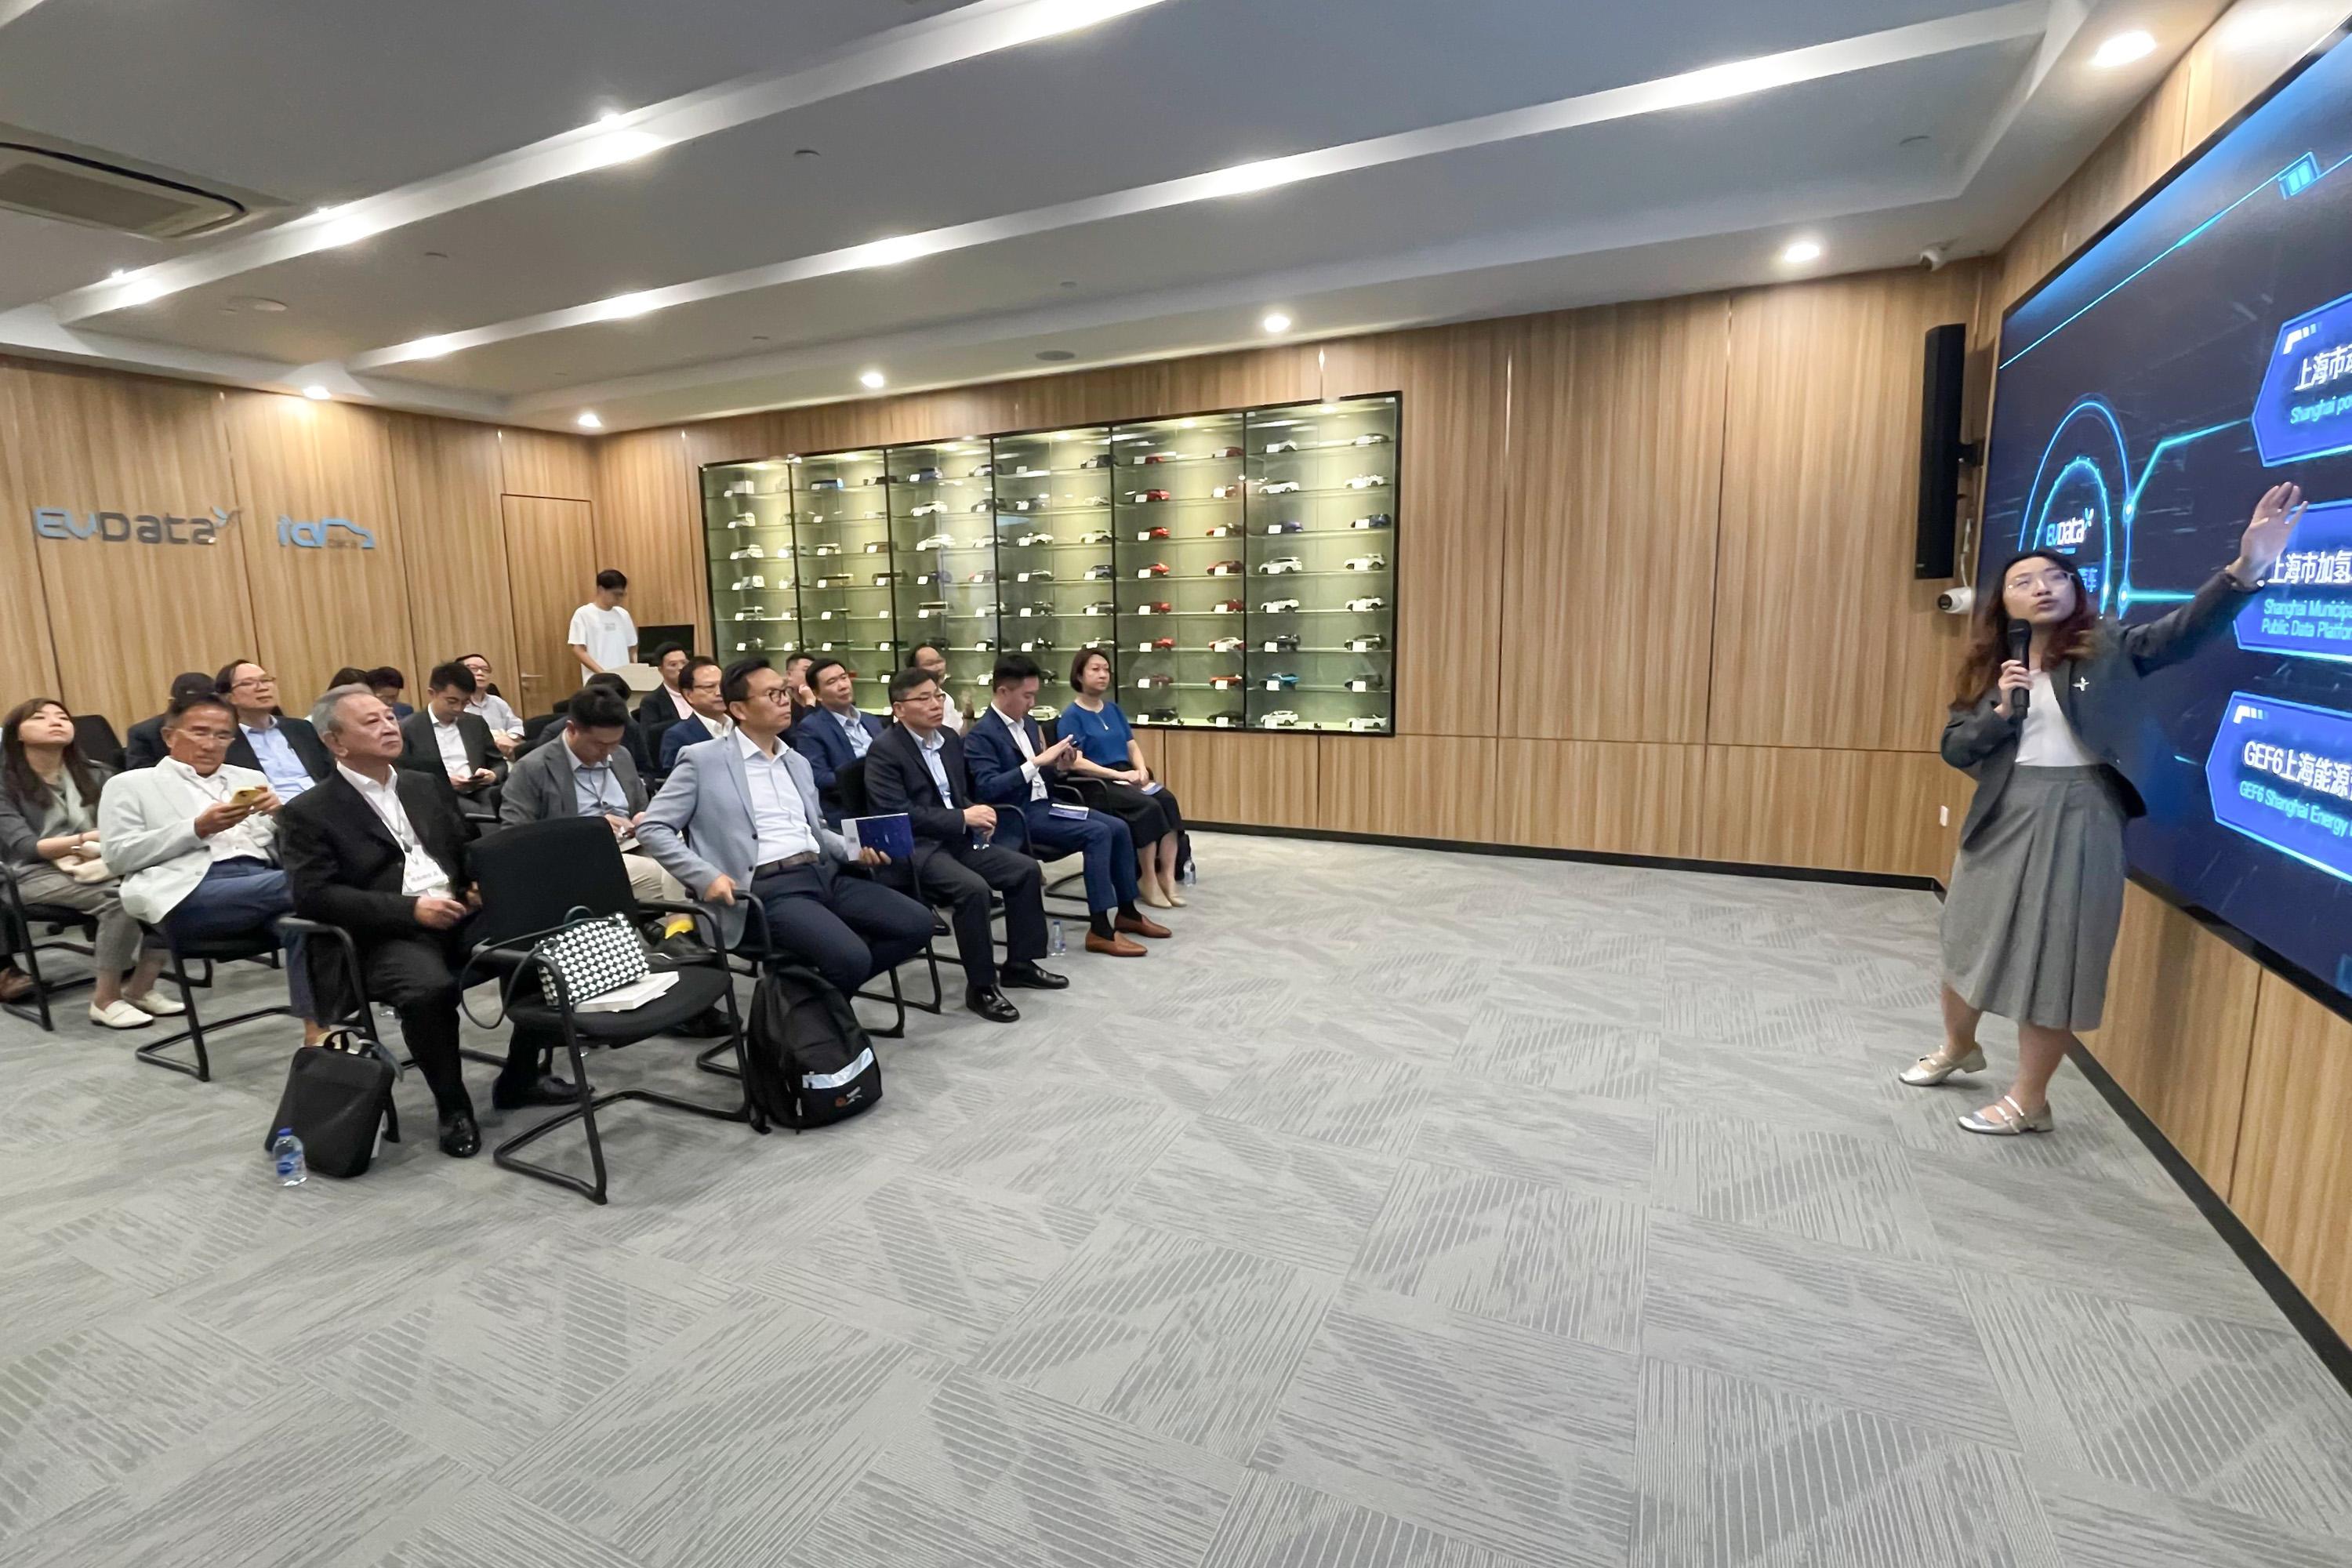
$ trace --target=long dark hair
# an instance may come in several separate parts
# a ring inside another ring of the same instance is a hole
[[[50,785],[33,769],[21,736],[21,724],[46,708],[55,707],[71,721],[71,712],[60,700],[38,696],[22,702],[0,719],[0,730],[5,730],[5,741],[0,741],[0,784],[21,807],[43,811],[54,802]],[[83,802],[94,814],[99,796],[100,778],[97,768],[81,753],[77,738],[69,737],[62,750],[63,763]]]
[[[2022,561],[2036,559],[2051,562],[2063,571],[2073,586],[2075,605],[2067,618],[2052,628],[2046,641],[2047,655],[2053,661],[2085,658],[2095,649],[2101,625],[2095,604],[2072,559],[2046,550],[2028,550],[2008,559],[1993,579],[1971,624],[1969,637],[1958,670],[1953,697],[1954,710],[1971,709],[1996,687],[2001,664],[2007,659],[2011,619],[2006,606],[2004,588],[2009,573]]]

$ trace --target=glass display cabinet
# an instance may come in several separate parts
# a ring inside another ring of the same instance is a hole
[[[1145,421],[717,464],[701,470],[706,545],[720,658],[749,652],[832,654],[853,668],[860,707],[887,713],[888,678],[918,642],[937,644],[949,660],[950,689],[968,712],[985,703],[997,654],[1023,650],[1045,670],[1041,707],[1061,708],[1070,657],[1087,647],[1112,654],[1115,695],[1135,725],[1387,734],[1393,721],[1399,397],[1386,395]]]

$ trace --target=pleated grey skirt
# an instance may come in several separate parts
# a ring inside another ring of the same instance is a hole
[[[2084,1030],[2099,1025],[2125,891],[2124,816],[2096,766],[2060,768],[2015,768],[1994,811],[1958,858],[1940,920],[1945,977],[1962,999],[1988,1013],[2049,1028]]]

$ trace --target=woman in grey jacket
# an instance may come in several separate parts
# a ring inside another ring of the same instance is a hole
[[[2148,624],[2126,628],[2100,617],[2070,558],[2032,550],[2008,563],[1974,626],[1940,745],[1944,760],[1977,780],[1942,917],[1944,1047],[1902,1073],[1903,1082],[1925,1087],[1987,1066],[1975,1030],[1986,1011],[2017,1021],[2021,1058],[2011,1089],[1995,1103],[1959,1119],[1969,1131],[2007,1136],[2052,1129],[2046,1087],[2079,1030],[2098,1025],[2125,889],[2124,822],[2147,811],[2142,791],[2153,787],[2171,750],[2139,697],[2142,677],[2190,658],[2221,630],[2278,559],[2305,508],[2298,487],[2283,484],[2265,494],[2242,534],[2236,558],[2182,606]],[[2012,626],[2029,629],[2027,658],[2009,658]]]

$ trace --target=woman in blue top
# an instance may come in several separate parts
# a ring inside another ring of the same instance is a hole
[[[1181,906],[1186,901],[1176,893],[1179,848],[1183,822],[1174,795],[1155,783],[1120,706],[1107,697],[1113,673],[1107,652],[1087,648],[1075,658],[1069,677],[1075,698],[1058,718],[1056,735],[1071,740],[1079,752],[1072,770],[1079,775],[1104,782],[1107,796],[1101,808],[1125,821],[1138,850],[1139,900],[1156,909]]]

